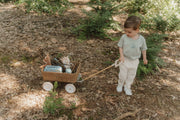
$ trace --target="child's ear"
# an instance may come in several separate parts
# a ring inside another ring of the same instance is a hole
[[[139,28],[137,28],[136,31],[139,32]]]

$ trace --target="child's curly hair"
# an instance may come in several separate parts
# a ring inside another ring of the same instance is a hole
[[[131,16],[127,18],[124,24],[124,28],[133,28],[135,30],[139,29],[139,28],[141,24],[141,19],[139,17],[135,16]]]

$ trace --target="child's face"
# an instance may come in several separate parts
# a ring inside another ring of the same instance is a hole
[[[125,33],[128,37],[133,38],[134,37],[139,33],[139,29],[134,30],[133,28],[124,28]]]

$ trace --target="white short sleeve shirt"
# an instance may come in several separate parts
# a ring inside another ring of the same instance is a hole
[[[133,60],[138,59],[141,57],[141,51],[146,50],[147,50],[147,47],[145,38],[141,35],[139,35],[139,38],[135,40],[129,37],[125,34],[123,34],[122,37],[121,36],[119,43],[118,41],[118,46],[123,49],[123,52],[124,56],[128,58]]]

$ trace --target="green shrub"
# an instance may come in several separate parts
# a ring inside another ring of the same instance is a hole
[[[143,64],[142,58],[141,57],[140,62],[137,72],[137,76],[138,78],[142,78],[146,75],[152,73],[157,70],[158,67],[162,67],[164,65],[162,59],[159,58],[158,55],[160,52],[163,46],[162,44],[162,40],[167,36],[165,34],[161,34],[153,33],[149,35],[146,39],[148,50],[147,49],[147,54],[148,64],[146,65]]]
[[[26,3],[25,7],[26,7],[27,12],[33,11],[41,13],[46,13],[53,14],[57,12],[57,13],[61,14],[70,6],[72,5],[67,1],[69,0],[18,0],[17,3]]]
[[[43,108],[43,111],[46,113],[52,114],[59,113],[59,112],[64,110],[65,107],[62,103],[63,99],[62,98],[58,98],[57,95],[56,89],[58,85],[58,84],[56,81],[54,84],[54,90],[52,91],[50,91],[50,96],[46,97]]]
[[[168,32],[172,32],[176,30],[180,30],[180,20],[176,17],[178,16],[170,15],[172,16],[168,18],[162,17],[164,16],[157,15],[149,17],[143,16],[138,14],[139,17],[140,15],[142,19],[142,23],[141,28],[145,30],[148,30],[150,32],[159,32],[163,33]]]
[[[144,0],[140,1],[136,0],[131,0],[127,2],[124,2],[125,6],[126,6],[125,9],[126,10],[128,14],[134,14],[139,16],[143,19],[142,28],[146,29],[145,30],[157,32],[162,32],[162,33],[175,31],[180,29],[180,15],[179,13],[180,9],[179,5],[178,0]]]
[[[167,31],[168,22],[165,20],[163,20],[162,16],[156,15],[158,16],[154,18],[155,24],[155,30],[160,31],[164,33],[166,32],[164,31]]]
[[[180,19],[174,14],[172,14],[168,19],[168,27],[167,31],[171,31],[180,30]]]
[[[130,1],[125,1],[125,6],[127,7],[125,7],[127,12],[133,14],[131,13],[135,13],[138,12],[142,14],[146,14],[151,7],[151,5],[152,7],[151,2],[148,1],[150,0],[128,0]]]
[[[93,10],[88,12],[84,10],[83,12],[85,13],[87,17],[81,21],[81,24],[74,30],[76,35],[80,36],[79,37],[79,39],[83,39],[84,40],[91,37],[106,38],[112,38],[107,34],[106,30],[112,28],[112,23],[115,23],[112,18],[113,15],[116,14],[117,14],[118,8],[121,6],[117,5],[114,5],[112,1],[108,0],[107,0],[104,2],[100,0],[92,0],[89,2],[89,6],[93,8]]]
[[[76,103],[71,102],[71,106],[70,107],[66,107],[63,103],[62,104],[63,98],[58,97],[58,94],[56,90],[58,86],[58,82],[56,82],[58,81],[54,82],[54,86],[53,90],[49,92],[50,94],[50,96],[47,96],[44,102],[43,108],[43,112],[50,115],[57,116],[61,116],[65,114],[67,117],[68,115],[68,119],[72,119],[73,117],[73,110],[76,109]]]
[[[93,36],[94,37],[106,38],[107,37],[106,33],[106,29],[108,29],[109,28],[111,23],[112,23],[112,20],[109,19],[109,12],[104,13],[102,14],[98,13],[94,13],[92,12],[88,14],[88,18],[83,21],[83,25],[82,23],[77,29],[79,36],[83,39],[89,38]]]

